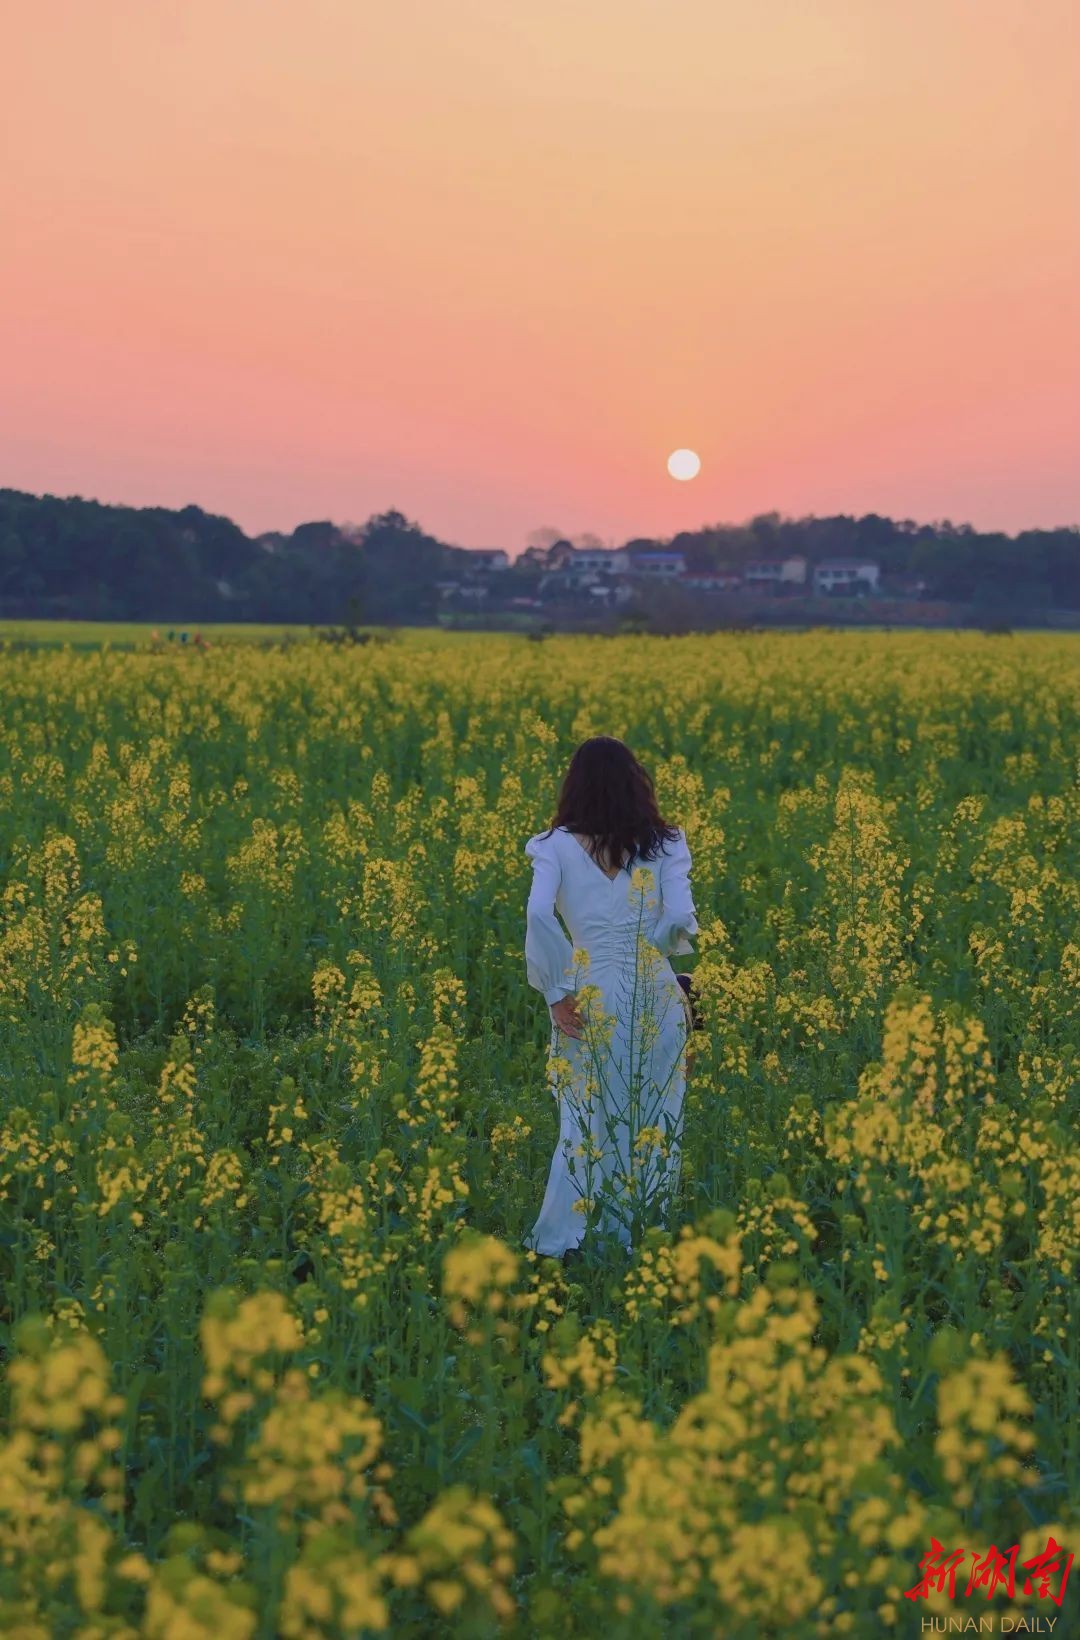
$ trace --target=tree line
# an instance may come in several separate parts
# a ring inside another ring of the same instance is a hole
[[[771,511],[740,525],[720,524],[677,534],[664,544],[683,551],[688,564],[695,568],[740,569],[750,559],[802,554],[810,567],[828,557],[857,557],[877,562],[884,586],[922,582],[928,599],[1015,607],[1080,609],[1080,526],[1026,530],[1014,535],[976,530],[969,524],[954,525],[950,520],[925,525],[876,515],[788,518]]]
[[[478,562],[468,550],[440,541],[395,509],[374,515],[360,528],[345,530],[329,521],[304,523],[291,532],[250,537],[230,520],[190,505],[181,509],[137,508],[0,489],[0,616],[169,622],[420,623],[433,619],[440,603],[439,580],[469,578]],[[693,570],[740,570],[752,559],[802,553],[810,566],[828,556],[864,557],[879,563],[884,588],[922,582],[927,597],[1009,610],[1080,609],[1080,526],[1024,531],[1012,536],[945,522],[921,525],[874,515],[792,518],[768,512],[739,525],[715,524],[660,540],[636,538],[627,547],[666,546],[680,550]],[[540,569],[530,561],[497,573],[490,583],[504,599],[536,592]]]

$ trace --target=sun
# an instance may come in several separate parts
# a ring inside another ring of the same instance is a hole
[[[669,473],[673,478],[684,481],[694,479],[698,474],[701,467],[700,457],[693,450],[682,448],[672,452],[667,461],[667,468]]]

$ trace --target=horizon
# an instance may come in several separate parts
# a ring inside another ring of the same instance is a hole
[[[944,518],[921,520],[882,514],[852,512],[789,514],[774,508],[767,508],[738,520],[703,521],[663,535],[647,536],[639,533],[613,540],[599,540],[598,547],[603,550],[620,551],[634,540],[649,540],[662,547],[668,545],[679,534],[746,529],[758,518],[776,516],[781,523],[802,523],[840,518],[859,520],[874,515],[894,524],[909,523],[920,529],[942,530],[947,527],[956,532],[971,530],[980,535],[1001,535],[1011,539],[1035,531],[1050,533],[1080,530],[1080,522],[1045,526],[1028,525],[1011,532],[981,529],[969,521]],[[293,531],[272,527],[259,531],[246,530],[236,519],[190,500],[173,506],[154,502],[140,503],[105,500],[99,497],[73,494],[62,495],[21,491],[19,486],[0,484],[0,491],[28,494],[39,500],[77,501],[109,508],[131,508],[135,510],[180,511],[191,505],[208,516],[221,517],[236,525],[252,540],[275,534],[289,536]],[[444,539],[419,519],[392,505],[378,508],[364,520],[331,519],[322,514],[298,520],[294,529],[306,524],[329,523],[340,531],[360,529],[373,518],[397,512],[426,535],[455,550],[483,552],[506,551],[513,563],[528,548],[527,540],[514,550],[498,542],[466,544]],[[596,534],[585,529],[560,538],[574,545],[573,536]],[[529,534],[542,530],[546,526],[536,526]]]
[[[13,223],[0,325],[8,376],[0,423],[11,486],[39,494],[124,497],[104,505],[203,507],[257,536],[316,518],[365,519],[384,497],[438,538],[476,550],[549,526],[571,536],[668,539],[708,518],[762,515],[962,519],[981,533],[1070,528],[1080,503],[1072,428],[1080,421],[1080,109],[1072,92],[1076,21],[1069,0],[1018,13],[1010,0],[915,0],[906,6],[825,0],[810,14],[790,0],[749,11],[722,0],[686,0],[662,13],[640,0],[508,12],[492,0],[467,0],[451,14],[431,0],[407,0],[390,15],[323,0],[299,13],[285,0],[189,0],[183,9],[112,0],[84,9],[47,0],[21,11],[8,31],[9,90],[0,107],[0,210]],[[701,454],[701,476],[680,484],[665,469],[670,452],[685,445]]]

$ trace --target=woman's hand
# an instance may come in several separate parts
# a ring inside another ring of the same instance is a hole
[[[563,1034],[576,1039],[582,1036],[582,1021],[578,1010],[576,996],[571,993],[548,1006],[552,1020]]]

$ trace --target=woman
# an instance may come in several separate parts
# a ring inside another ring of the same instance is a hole
[[[557,1258],[582,1244],[587,1219],[628,1248],[645,1225],[665,1216],[678,1181],[689,1005],[667,958],[694,952],[688,937],[698,931],[689,878],[691,860],[684,833],[660,817],[651,778],[626,745],[607,735],[583,741],[574,754],[563,781],[553,824],[524,845],[534,869],[527,909],[525,949],[527,978],[549,1004],[552,1026],[549,1062],[551,1086],[560,1106],[560,1132],[540,1213],[525,1245]],[[556,918],[558,910],[568,927],[569,939]]]

